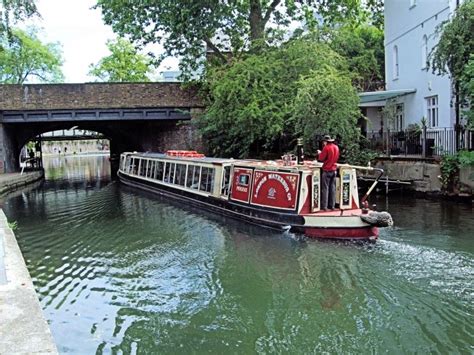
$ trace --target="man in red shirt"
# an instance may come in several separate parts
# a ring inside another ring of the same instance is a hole
[[[321,210],[333,210],[335,206],[336,192],[336,178],[337,162],[339,158],[339,149],[332,138],[327,134],[323,139],[323,150],[318,152],[318,160],[323,162],[321,182]]]

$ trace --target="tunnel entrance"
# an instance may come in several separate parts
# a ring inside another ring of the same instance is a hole
[[[78,129],[78,127],[71,127],[73,128],[51,131],[42,133],[27,141],[20,150],[19,160],[21,171],[36,170],[49,166],[44,164],[44,159],[64,157],[75,157],[99,155],[110,157],[110,140],[103,134],[92,130]]]

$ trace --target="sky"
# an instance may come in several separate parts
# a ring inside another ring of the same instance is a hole
[[[36,0],[36,4],[41,17],[28,21],[23,25],[33,25],[41,28],[40,39],[44,42],[60,42],[62,49],[64,62],[62,70],[67,83],[78,83],[96,81],[87,75],[91,63],[97,63],[101,58],[110,54],[106,46],[106,40],[117,38],[110,26],[105,25],[102,21],[100,10],[91,9],[96,4],[96,0]],[[163,70],[177,70],[177,60],[173,58],[167,58],[158,69],[157,73]]]

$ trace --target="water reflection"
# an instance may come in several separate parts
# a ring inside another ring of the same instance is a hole
[[[379,242],[374,245],[299,240],[289,233],[279,233],[216,216],[128,188],[111,181],[106,157],[85,160],[51,161],[46,182],[37,189],[9,199],[5,205],[7,216],[19,224],[18,239],[60,351],[78,353],[277,353],[462,352],[470,352],[473,346],[472,333],[474,261],[471,237],[474,229],[472,211],[468,207],[427,201],[391,198],[389,208],[398,226],[383,231]],[[384,199],[376,202],[383,208]]]

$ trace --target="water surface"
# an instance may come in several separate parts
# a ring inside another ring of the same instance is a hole
[[[33,190],[10,198],[3,205],[9,220],[18,222],[17,237],[60,352],[83,354],[106,353],[335,353],[472,353],[474,349],[473,303],[474,299],[474,220],[471,206],[402,197],[378,198],[377,205],[392,212],[396,226],[382,231],[377,244],[359,244],[301,240],[294,235],[251,226],[180,205],[121,185],[111,180],[107,159],[102,157],[70,157],[47,160],[46,182]]]

